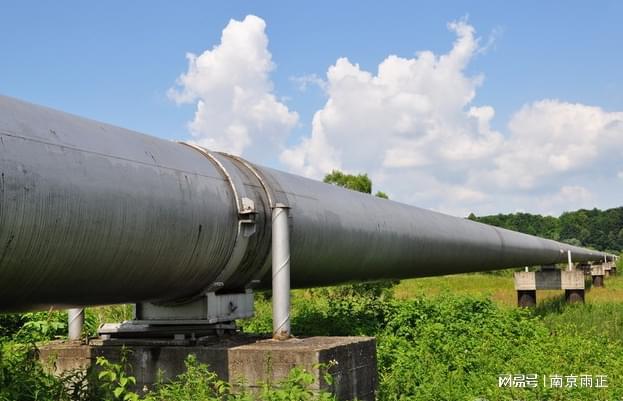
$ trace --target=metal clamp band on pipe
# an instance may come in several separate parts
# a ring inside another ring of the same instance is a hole
[[[273,338],[279,340],[284,340],[290,337],[291,332],[290,321],[290,252],[289,243],[288,208],[284,205],[278,202],[273,209],[272,214],[272,292],[273,332]]]
[[[196,150],[212,162],[218,169],[229,184],[233,194],[239,218],[236,237],[233,250],[227,263],[215,280],[198,295],[216,291],[223,287],[227,279],[233,275],[244,257],[247,250],[248,242],[249,237],[255,233],[255,223],[251,216],[255,211],[255,202],[248,197],[241,179],[234,172],[235,168],[227,158],[228,156],[223,154],[211,152],[197,145],[184,142],[179,143],[192,148]],[[225,165],[230,166],[229,170]]]
[[[260,184],[268,200],[269,205],[272,211],[279,202],[280,208],[289,208],[287,197],[281,197],[281,199],[277,199],[277,190],[279,190],[279,185],[273,181],[272,185],[268,182],[267,177],[259,170],[255,166],[239,156],[231,155],[227,155],[236,160],[246,167],[256,178]],[[266,275],[271,268],[271,265],[266,264],[258,270],[252,281],[254,283],[259,283]]]
[[[230,157],[238,161],[242,164],[256,177],[263,189],[268,199],[269,205],[272,209],[275,205],[275,197],[272,190],[260,172],[250,163],[244,159],[240,157],[233,155],[227,155]]]

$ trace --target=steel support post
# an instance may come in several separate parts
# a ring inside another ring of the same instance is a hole
[[[278,203],[272,208],[272,304],[273,326],[273,338],[279,340],[284,340],[290,337],[291,332],[290,321],[290,253],[289,240],[288,209],[285,205]]]
[[[72,308],[67,310],[68,314],[68,340],[81,340],[82,334],[84,323],[84,319],[85,315],[84,308]]]

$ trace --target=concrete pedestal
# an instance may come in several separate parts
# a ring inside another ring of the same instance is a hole
[[[118,362],[124,347],[130,367],[137,380],[136,388],[150,387],[156,381],[158,370],[162,371],[164,378],[169,379],[185,371],[184,361],[188,354],[194,354],[199,362],[206,363],[220,378],[233,384],[244,383],[244,387],[256,389],[264,382],[276,383],[285,377],[294,366],[306,369],[317,378],[311,389],[329,391],[342,400],[374,400],[377,386],[376,345],[374,337],[312,337],[282,341],[237,335],[227,338],[212,338],[191,344],[190,340],[149,340],[145,339],[95,340],[88,344],[76,342],[54,342],[41,348],[40,358],[52,372],[59,374],[71,370],[88,370],[95,366],[96,356],[103,356],[114,362]],[[333,378],[333,384],[326,384],[317,364],[332,364],[332,360],[337,363],[328,370]]]
[[[591,265],[587,263],[578,263],[575,269],[578,270],[583,271],[585,275],[590,275],[591,273]]]
[[[604,271],[604,276],[607,277],[608,277],[613,274],[612,271],[614,264],[613,262],[604,262],[602,264]]]
[[[572,303],[577,302],[584,302],[585,289],[584,276],[584,272],[577,270],[561,270],[548,268],[541,271],[531,272],[518,272],[514,274],[515,287],[517,294],[518,306],[523,307],[531,307],[536,305],[536,290],[565,290],[565,300]]]
[[[605,266],[602,264],[594,264],[591,268],[592,283],[593,287],[604,287],[604,278],[606,271]]]

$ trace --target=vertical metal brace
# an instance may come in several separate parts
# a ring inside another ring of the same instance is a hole
[[[68,314],[68,340],[79,340],[82,338],[82,334],[84,323],[84,308],[72,308],[67,310]]]
[[[290,317],[290,249],[289,244],[288,207],[281,203],[276,203],[272,210],[272,294],[273,338],[279,340],[284,340],[289,338],[291,334]]]
[[[569,250],[567,251],[568,261],[568,271],[572,271],[573,269],[573,264],[572,259],[571,250]]]

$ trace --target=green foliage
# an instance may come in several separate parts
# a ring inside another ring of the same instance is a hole
[[[400,300],[389,297],[372,297],[368,294],[351,292],[344,288],[330,288],[295,292],[292,305],[293,332],[302,335],[373,335],[377,337],[377,354],[380,378],[379,400],[473,400],[478,399],[501,400],[560,400],[621,399],[623,390],[618,384],[623,366],[623,311],[623,305],[615,304],[570,306],[559,302],[550,302],[533,311],[499,307],[488,298],[443,294],[437,297]],[[608,389],[559,389],[540,386],[535,389],[498,388],[498,375],[506,373],[550,375],[555,374],[606,374],[612,384]],[[257,301],[258,316],[252,320],[269,321],[268,298]]]
[[[4,314],[0,313],[0,341],[4,338],[9,338],[13,336],[19,329],[22,325],[22,315],[17,313],[6,313]]]
[[[61,338],[66,335],[68,325],[66,312],[42,312],[26,313],[22,315],[24,322],[23,326],[16,334],[16,339],[34,341],[42,341],[57,338]]]
[[[596,209],[588,210],[583,209],[572,212],[565,212],[559,217],[535,215],[525,213],[505,214],[477,217],[473,213],[468,216],[469,219],[488,224],[564,242],[578,246],[584,246],[606,251],[617,252],[623,251],[623,207],[603,210]]]
[[[308,290],[312,294],[324,297],[330,301],[338,300],[348,297],[356,297],[375,300],[380,299],[389,299],[393,297],[393,290],[395,285],[399,283],[399,280],[380,280],[380,281],[357,283],[333,286],[323,287]]]
[[[293,332],[308,335],[373,335],[378,331],[379,323],[382,319],[383,309],[386,301],[393,298],[393,289],[397,282],[390,279],[376,282],[344,285],[293,291],[292,304],[292,318]],[[254,318],[236,322],[244,332],[266,334],[272,333],[271,300],[268,293],[262,293],[256,298]]]
[[[371,194],[372,190],[372,183],[367,174],[361,174],[355,175],[345,174],[338,170],[333,170],[332,172],[324,176],[323,182],[333,184],[342,187],[360,192]]]
[[[360,174],[356,175],[346,174],[338,170],[334,170],[330,173],[325,175],[323,182],[332,184],[359,192],[371,194],[372,192],[372,182],[366,174]],[[385,199],[389,199],[388,195],[385,192],[377,191],[374,196]]]
[[[381,191],[377,191],[375,195],[377,197],[385,199],[389,199],[388,195],[385,192]]]
[[[560,297],[542,302],[534,311],[499,307],[486,296],[457,295],[450,290],[437,296],[402,300],[393,297],[394,282],[381,282],[293,291],[292,310],[293,332],[299,335],[371,335],[377,338],[377,354],[380,383],[378,400],[525,400],[529,401],[554,400],[623,399],[623,391],[623,304],[609,302],[598,304],[566,305]],[[190,355],[186,362],[186,372],[169,382],[162,382],[144,395],[135,392],[134,380],[122,359],[119,365],[99,358],[99,384],[85,388],[83,378],[57,379],[46,374],[34,360],[36,347],[5,341],[0,351],[0,401],[17,400],[64,401],[111,400],[179,401],[228,400],[330,400],[329,394],[311,392],[314,376],[300,369],[291,370],[289,377],[280,383],[265,383],[257,394],[238,392]],[[548,388],[541,383],[546,374],[608,374],[609,387],[604,389],[586,388]],[[14,316],[2,318],[13,338],[51,337],[51,324],[35,323],[26,326],[37,335],[24,336],[23,323],[46,321],[50,318],[35,314],[20,318],[18,324]],[[258,294],[256,302],[256,318],[242,324],[245,332],[267,333],[271,331],[270,292]],[[537,373],[541,381],[535,389],[500,388],[497,381],[500,374],[528,374]],[[617,291],[623,282],[613,277],[604,291]]]
[[[120,305],[112,305],[89,308],[86,309],[85,314],[85,331],[87,336],[93,336],[97,335],[97,330],[103,323],[118,323],[132,319],[133,313],[133,306],[130,304],[124,304]]]
[[[230,384],[224,381],[220,380],[214,372],[210,371],[207,365],[198,363],[196,357],[191,354],[185,360],[186,371],[168,383],[161,382],[157,384],[154,392],[146,395],[145,401],[188,401],[195,400],[199,401],[218,400],[249,400],[253,399],[246,394],[235,395]]]
[[[0,344],[0,401],[61,400],[68,400],[63,381],[46,373],[36,359],[37,349],[33,344],[28,344],[6,341]]]
[[[316,392],[311,389],[316,379],[311,373],[299,368],[293,368],[285,379],[277,383],[264,383],[258,395],[251,392],[233,388],[228,382],[221,380],[204,364],[198,363],[194,355],[189,355],[185,361],[186,371],[169,382],[159,382],[153,391],[148,392],[142,396],[135,392],[136,378],[129,374],[130,370],[126,360],[127,351],[122,351],[121,363],[114,363],[102,357],[98,357],[96,361],[98,369],[95,377],[73,372],[61,378],[50,375],[43,369],[36,356],[37,351],[34,345],[6,341],[0,344],[0,401],[177,401],[330,401],[335,399],[325,391]],[[331,384],[331,377],[325,374],[324,378],[327,383]]]
[[[100,368],[98,375],[99,383],[99,387],[103,401],[112,401],[116,400],[129,401],[139,401],[139,395],[130,390],[136,383],[136,378],[125,373],[129,368],[127,364],[127,351],[122,349],[121,356],[121,363],[117,364],[113,363],[102,357],[97,357],[96,363]]]
[[[3,337],[7,340],[12,340],[18,342],[29,343],[54,339],[61,338],[66,335],[67,329],[67,313],[58,311],[51,311],[47,312],[35,312],[20,314],[0,314],[0,341]]]
[[[315,382],[315,378],[312,374],[301,368],[295,368],[291,370],[286,378],[278,383],[264,383],[261,387],[259,396],[241,389],[234,389],[230,383],[219,379],[215,373],[209,370],[207,365],[199,363],[193,354],[187,356],[185,363],[187,371],[169,382],[157,384],[155,391],[149,393],[145,396],[144,401],[250,401],[254,400],[271,401],[329,401],[335,399],[328,393],[323,391],[319,392],[312,391],[311,387]]]
[[[275,386],[269,383],[265,383],[262,387],[259,399],[263,401],[330,401],[335,399],[331,394],[324,391],[318,392],[311,390],[311,386],[315,381],[315,377],[304,369],[296,367],[291,370],[286,378]],[[332,378],[329,374],[325,374],[324,378],[327,383],[331,384]],[[318,366],[321,370],[325,367]]]

